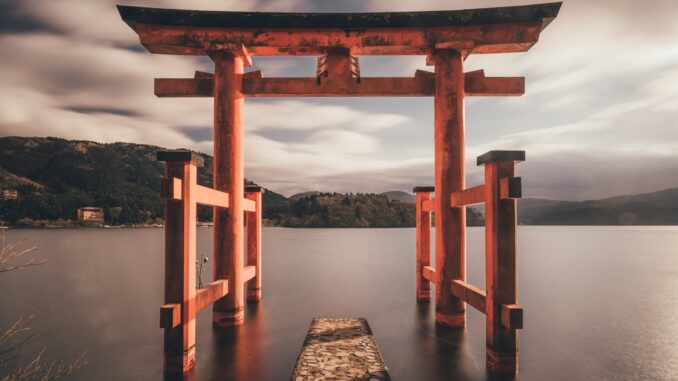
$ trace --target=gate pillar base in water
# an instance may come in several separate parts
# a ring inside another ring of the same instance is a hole
[[[228,327],[241,325],[244,321],[244,307],[234,311],[213,311],[213,325],[216,327]]]
[[[504,374],[518,374],[518,353],[499,353],[490,348],[486,348],[486,362],[487,368],[491,371],[495,373]]]
[[[163,365],[164,373],[169,374],[180,374],[188,372],[195,367],[195,346],[194,346],[180,354],[166,354],[164,357],[164,363]]]
[[[466,325],[466,313],[440,313],[436,312],[435,318],[436,324],[456,328],[464,328]]]

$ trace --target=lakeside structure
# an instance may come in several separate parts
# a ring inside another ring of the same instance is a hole
[[[95,222],[104,223],[104,210],[100,207],[87,206],[78,209],[77,212],[78,221],[83,222]]]
[[[4,189],[3,192],[3,199],[6,200],[17,200],[19,196],[19,194],[17,190],[13,189]]]
[[[515,175],[514,162],[524,160],[524,151],[492,151],[478,158],[478,165],[485,165],[485,184],[467,189],[465,182],[464,97],[469,96],[518,96],[524,94],[524,77],[486,77],[483,70],[463,73],[464,60],[471,54],[527,52],[537,41],[541,32],[558,15],[561,3],[452,11],[344,14],[215,12],[117,6],[123,19],[139,36],[141,42],[151,53],[208,56],[214,63],[214,73],[196,72],[193,79],[155,79],[155,94],[160,97],[214,97],[214,190],[195,184],[196,172],[202,159],[186,151],[159,152],[158,159],[168,162],[162,191],[166,201],[165,296],[160,323],[165,329],[165,373],[189,372],[195,365],[195,313],[213,303],[213,325],[218,328],[243,324],[245,283],[248,287],[248,299],[261,300],[261,194],[244,188],[243,113],[244,97],[389,96],[434,96],[434,188],[418,190],[417,300],[426,303],[430,298],[430,282],[436,283],[436,324],[459,328],[466,327],[466,303],[486,314],[487,344],[487,368],[493,372],[515,374],[518,369],[518,331],[522,326],[522,310],[517,304],[516,269],[515,198],[520,196],[520,180]],[[466,282],[466,205],[484,202],[486,207],[486,292]],[[214,283],[195,291],[195,207],[198,203],[214,206]],[[412,77],[361,77],[359,55],[422,55],[435,72],[417,70]],[[252,56],[319,56],[316,75],[304,78],[265,78],[261,71],[244,72],[244,67],[252,65]],[[435,211],[436,238],[435,242],[436,268],[430,267],[430,211]],[[247,264],[244,260],[245,211],[247,215]]]

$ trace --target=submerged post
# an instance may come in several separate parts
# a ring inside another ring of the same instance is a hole
[[[463,301],[452,294],[448,286],[454,280],[465,280],[466,220],[464,207],[451,208],[449,202],[451,193],[465,188],[464,157],[464,77],[461,52],[451,49],[433,51],[432,58],[435,65],[434,129],[435,151],[435,209],[436,237],[435,241],[436,255],[436,268],[437,282],[443,287],[436,287],[436,324],[454,327],[465,327],[465,305]]]
[[[431,247],[430,243],[431,229],[431,209],[429,204],[432,202],[431,197],[431,193],[435,187],[415,187],[413,190],[416,195],[416,273],[417,301],[422,302],[428,302],[431,298],[431,290],[430,281],[424,277],[423,272],[425,267],[430,266],[431,262]]]
[[[230,197],[229,209],[214,208],[214,231],[213,242],[215,259],[214,264],[214,279],[228,279],[229,295],[213,304],[213,325],[219,327],[233,326],[242,324],[244,316],[244,291],[243,268],[244,223],[243,216],[244,181],[243,114],[242,75],[244,71],[244,56],[234,51],[210,51],[210,56],[215,63],[214,85],[214,189],[228,193]]]
[[[196,220],[197,216],[195,199],[191,197],[192,186],[197,180],[197,167],[203,165],[203,158],[189,151],[158,152],[157,159],[166,162],[163,197],[165,198],[165,294],[163,307],[170,315],[170,324],[164,324],[164,357],[163,368],[165,373],[184,373],[195,366],[195,318],[196,274],[195,270],[196,250]],[[174,179],[181,180],[180,199],[176,199],[173,191]],[[175,325],[176,317],[171,315],[179,313],[181,323]]]
[[[525,151],[491,151],[477,158],[478,165],[485,165],[486,237],[486,285],[487,295],[486,304],[487,368],[497,373],[515,374],[518,370],[518,336],[517,329],[522,329],[522,310],[517,305],[517,286],[516,233],[516,198],[521,198],[520,178],[515,177],[515,162],[525,160]]]
[[[257,302],[261,300],[262,294],[262,247],[261,242],[262,234],[261,230],[262,206],[262,188],[255,185],[247,185],[245,189],[246,198],[255,202],[255,210],[246,214],[247,242],[247,266],[255,266],[255,277],[248,281],[247,292],[247,300],[251,302]]]

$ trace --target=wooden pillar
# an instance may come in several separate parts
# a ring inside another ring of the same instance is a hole
[[[436,297],[436,324],[454,327],[465,327],[465,303],[451,293],[451,284],[453,280],[465,280],[466,222],[465,207],[450,208],[450,193],[464,189],[465,185],[464,153],[464,77],[461,52],[454,50],[437,50],[432,53],[432,58],[435,65],[434,131],[435,147],[435,179],[436,269],[437,278]]]
[[[195,366],[195,317],[196,273],[195,269],[196,251],[196,203],[191,193],[197,178],[197,165],[202,166],[202,157],[189,151],[167,151],[158,153],[158,160],[166,161],[165,176],[165,184],[171,184],[172,178],[181,179],[181,200],[166,198],[165,203],[165,304],[181,304],[181,324],[164,329],[164,372],[168,374],[186,372]]]
[[[414,190],[416,194],[416,268],[417,302],[429,302],[431,298],[431,290],[430,281],[422,276],[422,271],[425,266],[430,266],[431,262],[430,238],[431,234],[431,213],[429,209],[423,209],[423,203],[430,200],[433,187],[415,187]]]
[[[248,282],[247,291],[247,300],[253,302],[257,302],[261,300],[262,294],[262,247],[261,243],[262,233],[262,189],[258,186],[247,186],[245,190],[246,192],[246,198],[255,202],[255,211],[246,214],[247,240],[247,266],[255,266],[255,277]]]
[[[507,308],[517,305],[516,230],[516,201],[513,197],[510,185],[515,173],[515,161],[524,160],[524,151],[491,151],[478,158],[478,165],[485,164],[485,173],[486,225],[485,229],[486,239],[486,340],[487,366],[492,372],[514,374],[518,372],[518,336],[516,327],[511,324],[508,318],[502,319],[502,314],[507,312]]]
[[[213,325],[219,327],[242,325],[244,314],[243,251],[244,239],[244,219],[243,215],[244,179],[243,114],[244,98],[242,94],[242,77],[244,70],[244,57],[234,52],[226,51],[209,52],[215,64],[214,87],[214,188],[229,194],[229,209],[214,208],[214,234],[213,238],[214,258],[214,279],[228,279],[228,295],[213,304]]]

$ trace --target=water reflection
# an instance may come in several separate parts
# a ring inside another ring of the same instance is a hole
[[[466,330],[435,327],[433,305],[415,303],[414,231],[410,229],[327,230],[273,229],[264,231],[263,300],[258,304],[247,304],[245,324],[238,328],[212,329],[210,307],[198,314],[196,342],[196,369],[178,379],[196,381],[223,380],[289,380],[312,317],[363,317],[368,320],[393,380],[507,380],[489,375],[485,369],[485,316],[469,308]],[[519,380],[678,379],[675,344],[678,340],[677,300],[678,272],[678,228],[554,228],[521,227],[519,241],[520,300],[525,310],[525,329],[521,336]],[[73,377],[82,380],[162,380],[162,331],[158,326],[158,308],[162,302],[163,282],[162,229],[114,230],[8,231],[8,240],[28,238],[31,245],[37,245],[50,262],[37,268],[0,276],[0,328],[40,308],[54,306],[32,326],[36,334],[44,338],[48,359],[70,359],[87,348],[89,364]],[[483,285],[482,229],[468,229],[468,277],[473,284]],[[211,229],[198,229],[199,253],[210,253]],[[628,305],[643,306],[628,314]]]
[[[182,374],[165,374],[163,378],[163,380],[168,381],[197,381],[198,379],[197,372],[195,368],[190,371]]]

